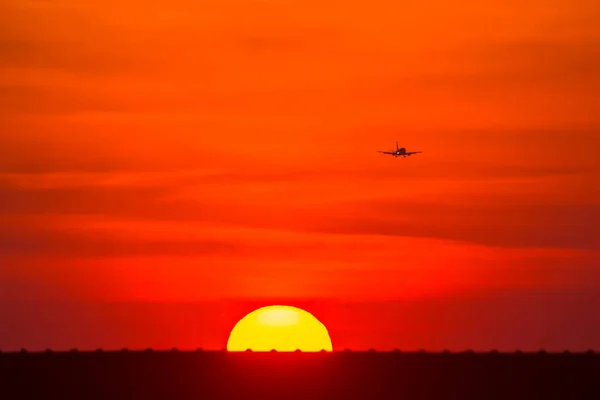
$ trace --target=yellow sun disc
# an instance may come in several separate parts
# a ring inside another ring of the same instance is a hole
[[[294,307],[277,305],[260,308],[248,314],[237,323],[230,334],[227,345],[227,351],[245,351],[249,349],[253,351],[269,351],[273,350],[284,352],[299,350],[306,352],[327,351],[332,351],[332,344],[326,327],[316,318],[308,312]]]

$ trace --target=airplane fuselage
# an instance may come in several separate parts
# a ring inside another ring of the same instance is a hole
[[[385,151],[378,151],[378,152],[386,154],[391,155],[395,158],[399,157],[403,157],[404,158],[411,155],[420,153],[423,151],[417,151],[407,152],[405,147],[400,148],[398,145],[398,142],[396,142],[396,150],[391,152]]]
[[[406,157],[407,155],[407,153],[405,148],[396,148],[398,149],[394,152],[390,154],[395,157]]]

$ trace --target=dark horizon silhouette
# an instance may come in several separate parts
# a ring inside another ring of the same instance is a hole
[[[0,380],[3,394],[10,398],[108,399],[158,398],[181,399],[229,399],[233,398],[288,399],[438,399],[444,398],[477,399],[517,399],[588,398],[600,392],[597,386],[597,373],[600,368],[600,355],[592,352],[578,354],[524,353],[456,353],[398,352],[266,353],[196,351],[190,352],[167,350],[163,351],[120,351],[16,353],[0,353]]]

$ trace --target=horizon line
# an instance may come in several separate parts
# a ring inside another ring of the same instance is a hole
[[[484,351],[466,350],[452,351],[448,350],[436,351],[428,351],[424,349],[416,350],[403,350],[399,349],[387,350],[377,350],[373,349],[365,350],[356,350],[348,349],[328,351],[327,350],[313,351],[303,351],[299,349],[291,351],[279,351],[274,349],[266,351],[256,351],[249,349],[242,351],[232,351],[225,349],[206,349],[200,348],[189,350],[182,350],[177,348],[167,349],[155,349],[151,348],[141,349],[130,349],[126,348],[118,349],[104,349],[100,348],[93,350],[82,350],[75,348],[67,350],[55,350],[51,349],[39,350],[28,350],[23,348],[19,350],[13,350],[5,351],[0,348],[0,355],[31,354],[29,355],[52,354],[97,354],[108,353],[137,354],[168,353],[175,354],[179,353],[194,354],[270,354],[274,353],[283,354],[368,354],[441,355],[555,355],[595,355],[600,356],[600,352],[592,349],[581,351],[573,351],[566,349],[562,351],[550,351],[543,349],[535,351],[513,350],[515,351],[501,351],[494,349]]]

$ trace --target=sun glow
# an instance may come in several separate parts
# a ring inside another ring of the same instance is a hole
[[[227,345],[227,351],[269,351],[273,350],[284,352],[299,350],[306,352],[327,351],[332,351],[332,344],[326,327],[316,318],[308,312],[294,307],[276,305],[261,308],[250,313],[240,320],[231,331]]]

